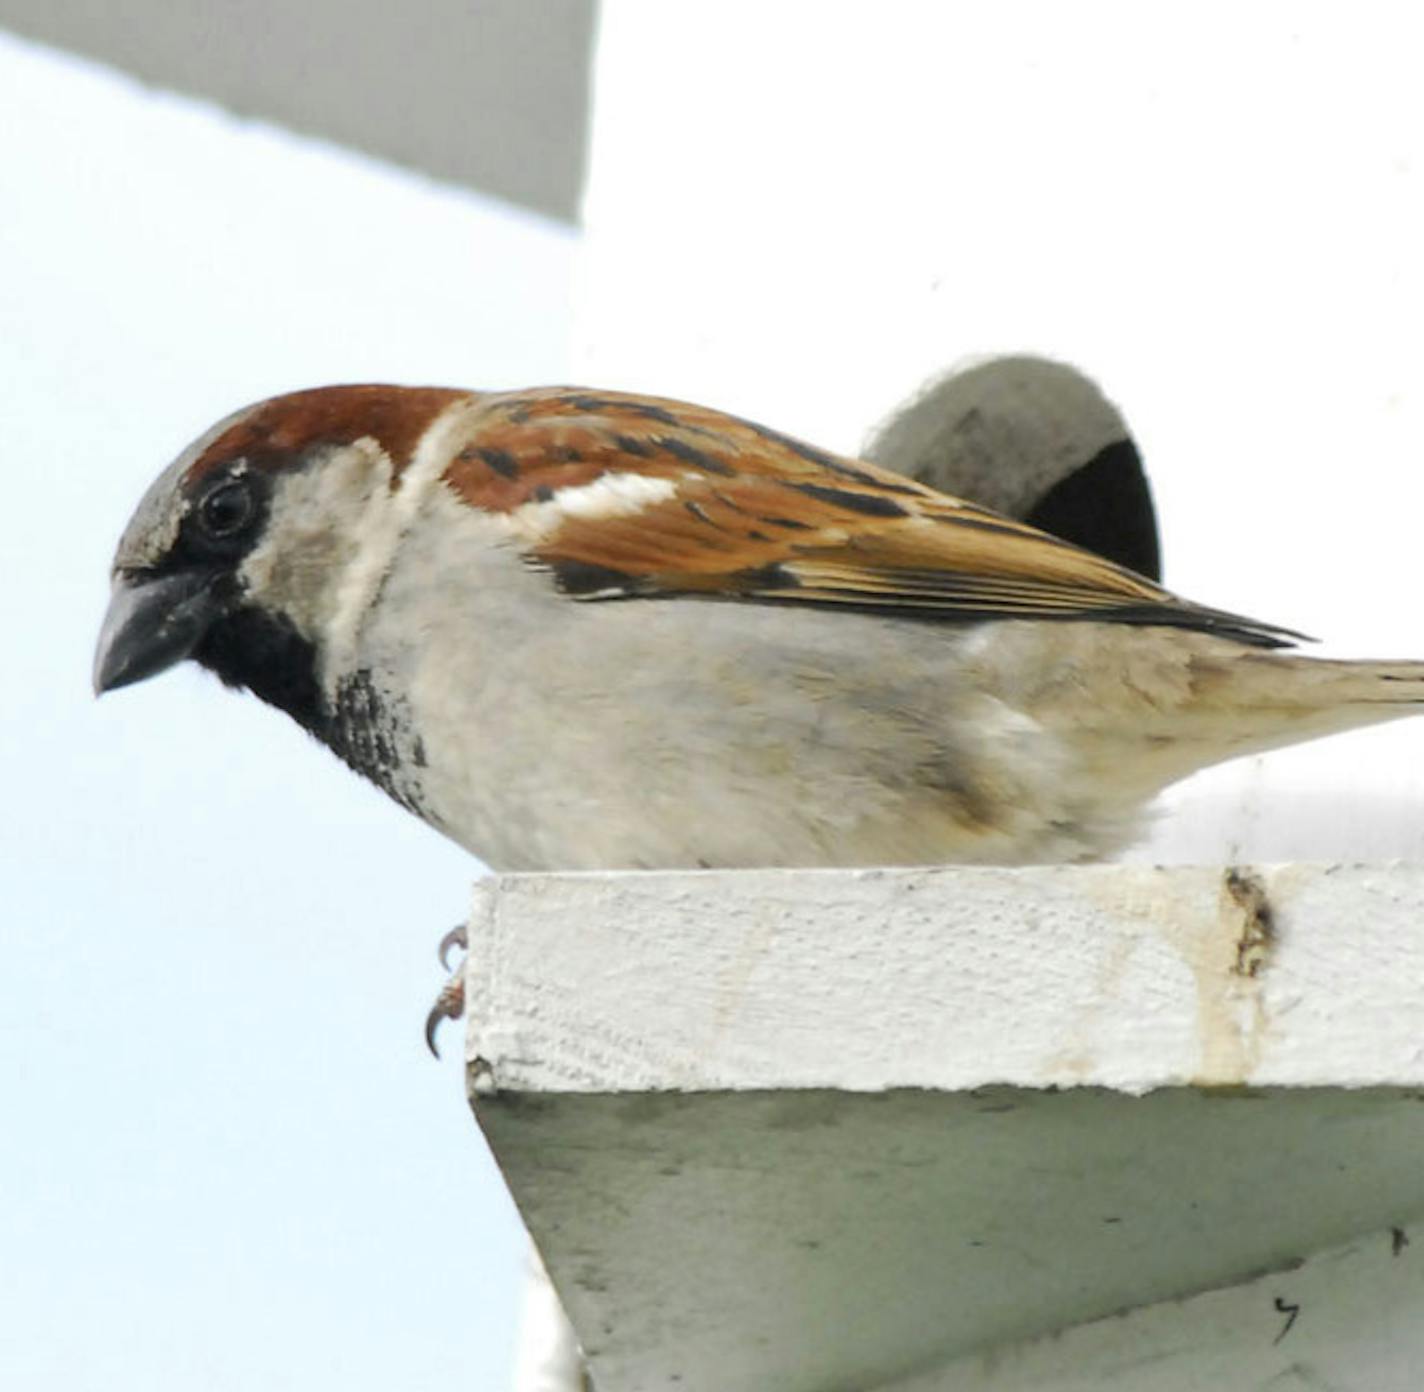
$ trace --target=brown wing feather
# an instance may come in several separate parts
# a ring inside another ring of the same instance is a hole
[[[1102,620],[1179,626],[1214,632],[1260,646],[1279,646],[1301,635],[1182,600],[1130,570],[1030,527],[862,461],[840,458],[739,418],[670,400],[554,388],[488,396],[467,443],[447,469],[446,482],[472,505],[517,519],[532,507],[558,507],[560,490],[584,487],[616,474],[666,480],[669,493],[621,513],[585,515],[574,509],[543,519],[526,546],[531,560],[551,568],[562,587],[582,598],[682,595],[841,606],[947,620],[999,617]]]

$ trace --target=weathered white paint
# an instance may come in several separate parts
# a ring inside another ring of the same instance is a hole
[[[1353,1087],[1424,1082],[1424,866],[1289,866],[1242,872],[1260,884],[1276,940],[1260,942],[1258,925],[1216,868],[1132,866],[514,876],[483,883],[471,924],[478,970],[469,982],[470,1050],[492,1064],[496,1085],[515,1090],[597,1091],[814,1088],[850,1089],[1104,1086],[1135,1094],[1185,1084]]]
[[[1112,867],[510,877],[482,886],[471,923],[468,1057],[477,1113],[601,1382],[608,1390],[869,1388],[969,1358],[980,1377],[1002,1350],[1057,1330],[1243,1281],[1424,1214],[1424,940],[1424,866],[1289,866],[1243,870],[1232,889],[1217,869]]]

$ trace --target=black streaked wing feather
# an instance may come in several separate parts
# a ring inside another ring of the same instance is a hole
[[[1302,634],[1182,600],[1140,575],[1038,530],[859,460],[843,459],[738,418],[674,401],[560,388],[491,396],[476,438],[446,480],[473,505],[518,516],[519,507],[610,475],[631,474],[671,481],[677,492],[628,514],[591,516],[571,512],[529,544],[529,560],[549,569],[570,595],[589,600],[682,596],[851,608],[922,620],[965,621],[1001,618],[1102,621],[1193,628],[1264,648],[1288,645]]]

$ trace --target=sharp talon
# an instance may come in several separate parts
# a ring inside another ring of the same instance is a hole
[[[440,1024],[444,1019],[459,1019],[464,1013],[464,991],[463,966],[453,972],[434,1002],[425,1022],[425,1040],[433,1056],[440,1057],[435,1038]],[[448,957],[452,949],[457,947],[462,951],[467,950],[467,935],[465,923],[456,925],[443,936],[438,947],[438,957],[443,969],[451,973]]]
[[[467,949],[468,943],[466,925],[460,922],[442,937],[438,949],[438,955],[441,966],[447,972],[451,970],[448,961],[448,955],[452,948],[457,947],[463,951]]]
[[[438,1059],[440,1055],[436,1042],[436,1033],[443,1019],[460,1019],[464,1010],[464,989],[462,977],[453,976],[438,995],[426,1018],[424,1033],[427,1045],[432,1055]]]

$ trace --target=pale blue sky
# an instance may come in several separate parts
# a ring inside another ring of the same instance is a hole
[[[504,386],[564,378],[573,235],[493,203],[164,94],[0,34],[0,422],[9,505],[0,511],[0,562],[7,613],[0,749],[6,792],[0,814],[0,1386],[31,1389],[507,1387],[525,1244],[517,1220],[463,1101],[455,1029],[439,1066],[425,1054],[420,1024],[440,979],[434,944],[464,912],[477,863],[362,784],[284,718],[188,669],[94,702],[88,676],[113,543],[143,487],[192,434],[243,402],[298,385],[376,379]]]

